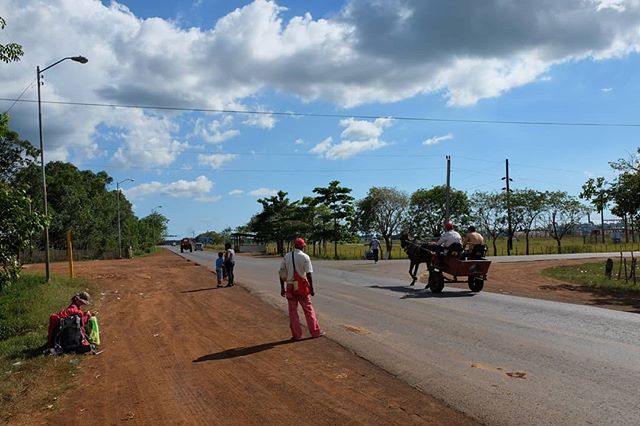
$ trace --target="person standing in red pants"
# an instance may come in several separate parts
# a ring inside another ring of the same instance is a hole
[[[298,311],[298,304],[300,304],[303,310],[309,332],[313,338],[323,336],[325,333],[320,329],[314,308],[311,302],[311,296],[315,295],[313,284],[312,274],[313,270],[310,258],[303,250],[306,244],[303,238],[297,238],[294,242],[294,250],[286,254],[283,258],[280,269],[280,276],[281,296],[287,298],[291,332],[292,334],[291,340],[295,341],[302,339],[302,331]],[[298,287],[299,280],[296,280],[296,275],[306,279],[309,288],[306,294],[300,294]]]

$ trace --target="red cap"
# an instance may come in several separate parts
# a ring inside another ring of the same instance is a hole
[[[454,229],[454,225],[452,223],[448,222],[445,224],[445,228],[448,232],[448,230],[452,230]]]
[[[302,238],[297,238],[294,242],[294,246],[299,249],[301,249],[306,246],[305,240]]]

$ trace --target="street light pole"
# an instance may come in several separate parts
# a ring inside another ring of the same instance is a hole
[[[36,67],[37,75],[37,80],[38,110],[39,132],[40,152],[42,177],[43,197],[44,215],[48,216],[47,193],[46,178],[44,156],[43,127],[42,123],[41,102],[41,74],[48,69],[56,65],[65,60],[69,59],[83,64],[88,62],[88,59],[82,56],[77,56],[73,57],[65,57],[50,65],[41,70],[39,66]],[[49,241],[49,232],[48,225],[45,223],[44,230],[45,248],[46,282],[50,282],[50,264]]]
[[[120,192],[120,184],[124,182],[129,181],[134,182],[134,179],[130,178],[128,178],[121,181],[117,182],[116,181],[117,201],[117,211],[118,233],[118,241],[119,257],[121,260],[122,256],[121,232],[121,228],[120,205],[119,198]]]

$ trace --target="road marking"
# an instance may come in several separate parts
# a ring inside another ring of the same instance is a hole
[[[527,379],[527,373],[525,372],[513,371],[509,372],[505,372],[503,367],[496,367],[479,363],[473,363],[469,366],[472,368],[480,369],[486,371],[490,371],[502,373],[512,378],[523,379]]]
[[[371,332],[370,331],[366,329],[361,327],[343,324],[344,327],[348,330],[358,334],[371,334]]]

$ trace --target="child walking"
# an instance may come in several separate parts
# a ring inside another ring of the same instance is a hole
[[[224,253],[222,252],[218,252],[218,257],[215,262],[217,278],[217,287],[222,287],[222,283],[224,272],[223,270],[224,266],[224,258],[223,260]]]

